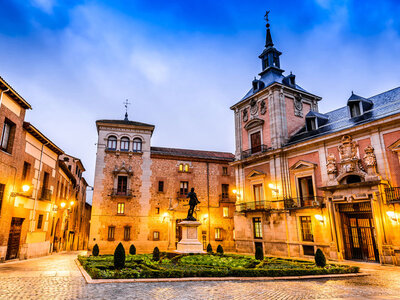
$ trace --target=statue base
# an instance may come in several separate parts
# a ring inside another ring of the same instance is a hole
[[[181,253],[205,253],[203,250],[203,246],[198,239],[198,228],[201,224],[201,223],[197,221],[193,221],[185,220],[181,222],[178,225],[182,227],[182,237],[181,241],[178,242],[176,252]]]

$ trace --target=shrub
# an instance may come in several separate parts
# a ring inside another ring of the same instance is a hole
[[[263,248],[261,246],[257,246],[256,248],[255,255],[255,259],[259,260],[263,260],[264,258]]]
[[[132,244],[129,249],[129,254],[134,255],[136,255],[136,249],[134,245]]]
[[[318,248],[315,254],[315,262],[317,266],[321,267],[325,267],[326,265],[326,260],[325,256],[322,251],[322,250]]]
[[[153,251],[153,260],[155,261],[159,261],[160,259],[160,252],[158,248],[159,247],[155,247]]]
[[[99,248],[97,244],[95,244],[92,250],[92,255],[94,256],[98,256],[99,254]]]
[[[114,253],[114,267],[119,270],[125,267],[125,251],[123,246],[122,243],[119,243]]]
[[[220,245],[218,245],[217,249],[217,253],[221,255],[223,255],[224,251],[223,252],[223,247]]]
[[[207,246],[207,253],[210,254],[213,252],[211,244],[209,243]]]

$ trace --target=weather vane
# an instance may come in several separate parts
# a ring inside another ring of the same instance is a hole
[[[129,99],[126,99],[123,103],[125,107],[126,111],[125,115],[125,119],[123,120],[128,121],[128,105],[132,104],[127,100]]]
[[[270,12],[270,11],[267,10],[265,15],[264,18],[265,19],[267,23],[267,28],[269,25],[269,20],[268,16]]]

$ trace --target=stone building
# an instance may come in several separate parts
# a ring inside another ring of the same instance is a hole
[[[155,147],[151,147],[151,139],[155,126],[138,122],[128,121],[127,116],[125,120],[100,120],[96,122],[98,134],[98,138],[90,237],[90,249],[97,243],[101,253],[112,253],[119,242],[123,243],[126,249],[133,243],[139,252],[151,252],[156,245],[161,250],[175,250],[177,242],[181,239],[182,231],[178,223],[186,217],[188,208],[186,195],[193,186],[200,202],[194,216],[202,223],[197,234],[205,249],[209,242],[215,249],[219,243],[227,250],[233,250],[233,216],[235,207],[232,192],[234,182],[232,168],[227,164],[233,160],[233,154],[220,152],[203,151]]]
[[[63,170],[60,166],[59,157],[65,153],[33,125],[24,121],[26,110],[32,107],[21,96],[0,77],[0,124],[1,128],[0,167],[0,261],[17,258],[21,259],[45,255],[55,250],[64,248],[69,238],[57,238],[56,229],[62,230],[71,216],[70,210],[74,211],[75,199],[74,174],[68,174],[68,166]],[[71,192],[72,196],[66,203],[66,198],[59,197],[61,190],[65,193]],[[87,209],[81,209],[75,213],[79,221],[81,210],[87,214]],[[79,198],[80,203],[85,201],[85,192]],[[87,246],[88,233],[86,227],[86,244]],[[83,220],[89,222],[86,215]]]
[[[294,74],[284,75],[280,65],[280,52],[274,47],[268,23],[265,48],[259,57],[262,63],[262,69],[258,79],[254,79],[251,90],[237,103],[231,107],[235,117],[236,146],[235,161],[230,164],[235,170],[237,195],[234,221],[236,249],[240,252],[254,252],[257,246],[263,247],[266,254],[301,257],[312,256],[319,247],[330,259],[349,259],[400,264],[399,206],[400,198],[400,166],[399,162],[400,142],[400,87],[372,97],[364,97],[351,93],[346,106],[327,113],[318,113],[318,104],[321,98],[300,87]]]

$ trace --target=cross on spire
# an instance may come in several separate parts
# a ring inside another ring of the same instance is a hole
[[[265,15],[264,18],[266,20],[267,24],[266,26],[269,27],[269,20],[268,16],[270,12],[270,11],[267,10]]]
[[[123,103],[125,107],[126,111],[124,121],[128,121],[128,105],[132,104],[127,100],[129,99],[126,99]]]

